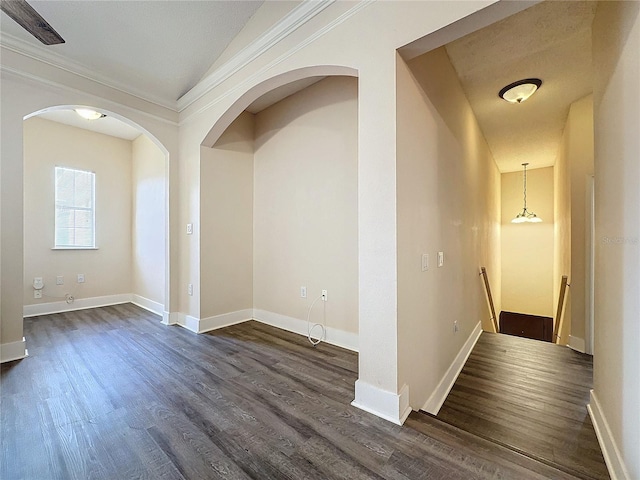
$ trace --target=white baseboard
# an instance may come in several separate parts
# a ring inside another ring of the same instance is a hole
[[[132,302],[131,293],[127,294],[120,294],[86,298],[75,299],[73,303],[66,303],[66,301],[43,303],[28,305],[23,306],[23,316],[28,317],[73,311],[119,304]]]
[[[409,406],[409,387],[405,384],[397,394],[392,392],[380,389],[359,379],[355,382],[355,398],[351,405],[372,414],[398,425],[402,425],[412,410]]]
[[[308,332],[308,326],[306,321],[267,311],[258,309],[253,309],[253,319],[259,322],[302,335],[307,336]],[[326,333],[324,341],[330,344],[356,352],[358,351],[358,334],[337,329],[330,327],[326,327]],[[317,328],[314,333],[318,330]]]
[[[131,294],[131,303],[132,303],[159,316],[163,316],[164,309],[164,305],[136,294]]]
[[[175,325],[179,323],[178,321],[180,316],[179,312],[171,312],[163,311],[162,316],[163,317],[161,323],[165,325]]]
[[[482,332],[481,321],[476,326],[444,375],[435,390],[421,409],[436,416],[455,382]]]
[[[609,474],[612,480],[631,480],[621,455],[606,419],[593,389],[590,393],[590,402],[587,407],[596,435],[598,439]]]
[[[236,311],[200,319],[185,315],[184,323],[182,326],[196,333],[202,333],[240,323],[251,320],[253,315],[253,309],[246,309],[244,310]]]
[[[581,353],[585,353],[586,349],[585,339],[569,335],[569,340],[567,346],[572,349]]]
[[[26,348],[26,341],[24,336],[21,341],[6,343],[0,345],[0,363],[8,362],[25,358],[28,356],[28,352]]]

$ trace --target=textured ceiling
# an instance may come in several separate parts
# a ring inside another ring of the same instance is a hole
[[[462,84],[464,90],[501,172],[520,171],[522,162],[530,162],[530,168],[539,168],[554,165],[570,104],[592,92],[591,26],[597,2],[569,1],[546,1],[446,45],[446,50]],[[522,104],[510,104],[498,97],[499,90],[504,86],[518,80],[532,77],[542,78],[543,84],[539,91]]]
[[[195,85],[264,1],[202,1],[180,0],[158,1],[131,1],[33,0],[29,2],[65,40],[65,44],[45,47],[3,13],[0,22],[1,32],[38,49],[46,48],[47,54],[52,54],[99,77],[112,86],[126,86],[126,90],[158,103],[170,105]]]

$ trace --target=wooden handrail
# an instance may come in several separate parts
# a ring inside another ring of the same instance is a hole
[[[483,276],[484,282],[485,287],[490,308],[491,317],[493,328],[494,326],[495,333],[499,333],[499,328],[496,315],[493,301],[489,282],[487,273],[485,267],[481,267],[481,271],[480,275]]]
[[[568,282],[568,275],[563,275],[562,277],[559,295],[556,317],[554,324],[554,328],[553,339],[554,343],[559,344],[560,340],[560,335],[562,324],[563,316],[562,318],[565,297],[566,293],[566,288],[571,285]]]

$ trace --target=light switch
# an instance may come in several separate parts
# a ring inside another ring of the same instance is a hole
[[[442,267],[444,263],[444,253],[442,252],[438,252],[438,267]]]
[[[422,258],[421,269],[423,272],[428,270],[429,266],[429,255],[425,253],[423,255],[422,253]]]
[[[193,233],[193,225],[192,223],[188,223],[186,229],[187,236],[188,235],[192,235]]]

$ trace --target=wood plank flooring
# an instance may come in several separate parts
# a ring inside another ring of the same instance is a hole
[[[198,336],[184,329],[160,325],[158,317],[132,305],[123,305],[25,319],[25,330],[30,358],[1,365],[1,443],[0,476],[3,480],[96,479],[356,479],[518,479],[575,479],[571,475],[439,422],[416,429],[397,426],[350,406],[356,377],[357,355],[329,345],[311,346],[305,338],[251,321]]]
[[[499,335],[485,332],[481,336],[438,415],[439,419],[479,436],[501,444],[582,479],[609,479],[608,473],[586,406],[589,401],[589,391],[592,387],[592,357],[558,345],[506,335]]]

